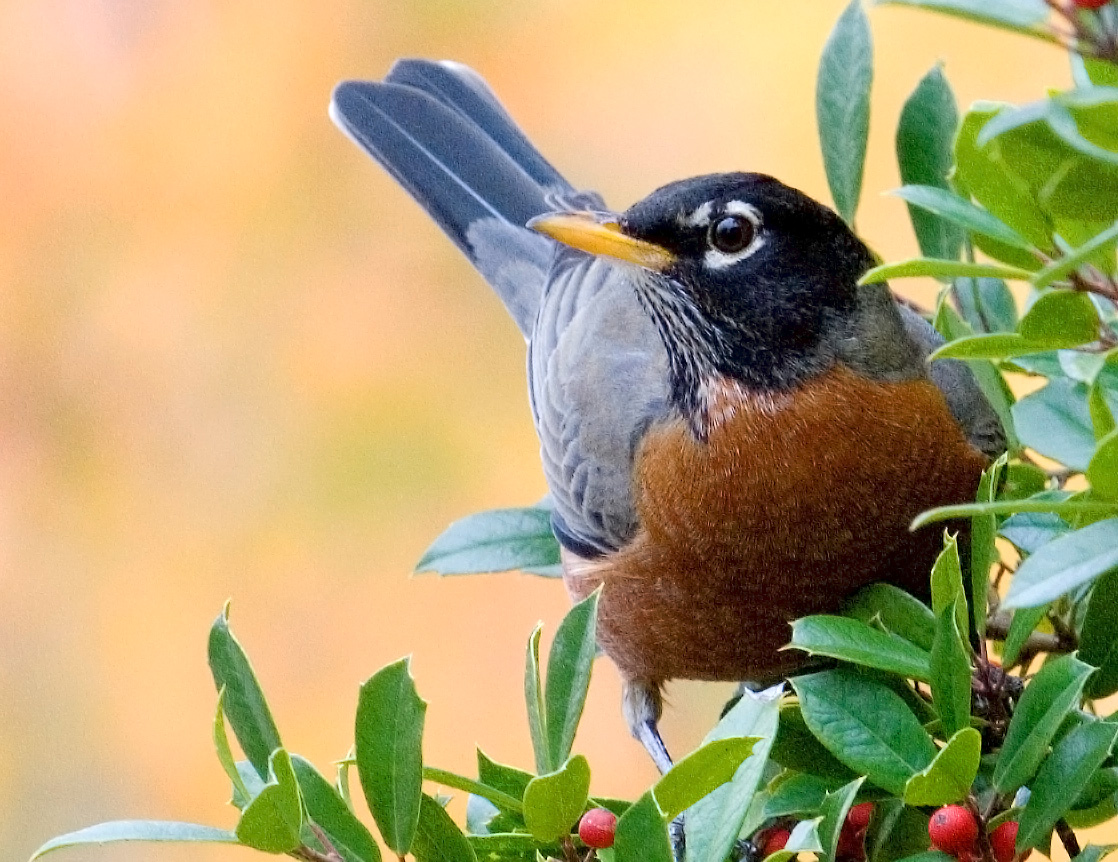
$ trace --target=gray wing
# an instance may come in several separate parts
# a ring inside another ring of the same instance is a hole
[[[532,145],[477,74],[458,63],[399,60],[383,82],[345,82],[335,90],[330,113],[344,131],[390,173],[421,204],[489,282],[529,340],[529,388],[546,477],[553,497],[556,533],[569,549],[589,556],[622,546],[633,536],[636,524],[630,477],[637,443],[645,428],[666,409],[666,353],[652,325],[619,267],[564,248],[523,226],[527,220],[546,211],[567,208],[603,208],[597,195],[576,191]]]
[[[634,535],[637,525],[631,478],[638,443],[648,426],[668,413],[667,352],[649,316],[642,310],[624,268],[577,252],[560,250],[556,255],[529,347],[528,370],[532,408],[540,441],[545,474],[555,502],[553,521],[557,535],[569,549],[591,556],[621,547]]]
[[[939,359],[929,363],[928,375],[944,395],[951,413],[963,429],[968,439],[977,448],[994,459],[1006,450],[1007,442],[1004,430],[998,417],[983,394],[965,362],[951,359]],[[945,342],[929,322],[908,306],[898,303],[904,327],[911,341],[915,343],[924,359]]]

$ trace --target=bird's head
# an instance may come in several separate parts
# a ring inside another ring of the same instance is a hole
[[[553,212],[533,220],[529,226],[583,252],[611,257],[632,265],[632,283],[667,347],[673,373],[673,389],[701,386],[705,378],[717,374],[758,390],[785,390],[832,366],[839,342],[850,339],[859,296],[858,279],[874,263],[871,253],[832,210],[767,175],[726,172],[667,184],[622,213]],[[674,391],[677,400],[687,402],[687,391]]]

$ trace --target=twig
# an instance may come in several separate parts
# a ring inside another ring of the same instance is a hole
[[[344,862],[343,858],[335,852],[331,853],[324,853],[304,845],[291,852],[289,855],[297,859],[304,860],[304,862]]]
[[[1057,821],[1055,828],[1056,833],[1060,839],[1070,859],[1074,859],[1082,852],[1076,835],[1072,830],[1066,819],[1062,818]]]
[[[1038,652],[1045,652],[1066,653],[1073,652],[1077,647],[1073,637],[1037,632],[1033,632],[1026,641],[1025,645],[1022,650],[1022,656],[1028,651],[1035,655]],[[996,640],[1004,640],[1008,635],[1011,619],[1008,613],[999,613],[987,619],[987,635]]]
[[[305,845],[301,846],[288,855],[309,862],[345,862],[344,858],[337,850],[324,830],[314,822],[309,822],[308,826],[324,849],[319,851]],[[403,862],[403,856],[399,858]]]

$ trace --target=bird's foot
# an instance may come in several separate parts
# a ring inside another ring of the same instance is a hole
[[[686,839],[684,825],[684,815],[680,814],[670,822],[668,831],[673,858],[676,862],[684,862],[686,843]]]
[[[734,844],[729,855],[730,862],[759,862],[763,857],[763,853],[761,849],[749,839],[739,838]]]

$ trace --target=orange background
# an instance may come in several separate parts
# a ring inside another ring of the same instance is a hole
[[[214,692],[204,658],[207,626],[232,595],[234,628],[253,657],[288,746],[326,768],[349,748],[357,685],[378,667],[408,652],[429,711],[425,751],[430,764],[469,773],[475,742],[500,761],[531,764],[521,689],[524,641],[539,618],[552,633],[567,604],[558,583],[516,575],[453,579],[408,578],[415,559],[449,521],[477,509],[534,502],[544,492],[525,395],[522,340],[487,287],[411,201],[328,122],[324,109],[336,80],[382,75],[397,55],[458,58],[480,70],[551,161],[622,207],[665,181],[712,170],[764,170],[827,200],[815,133],[813,91],[817,55],[842,5],[834,1],[695,0],[685,3],[573,0],[335,0],[331,2],[164,0],[15,0],[0,6],[0,666],[0,848],[17,861],[54,834],[109,818],[154,817],[233,826],[226,782],[210,748]],[[859,228],[889,260],[915,252],[902,204],[880,193],[898,185],[891,140],[902,101],[931,64],[942,58],[963,106],[978,97],[1025,101],[1068,83],[1067,62],[1054,48],[919,12],[872,9],[877,65],[870,161]],[[616,673],[600,663],[577,748],[592,760],[596,793],[634,795],[654,773],[620,721]],[[726,687],[674,685],[664,732],[675,751],[687,750],[714,720]],[[81,851],[81,859],[247,859],[239,848],[120,847]]]

